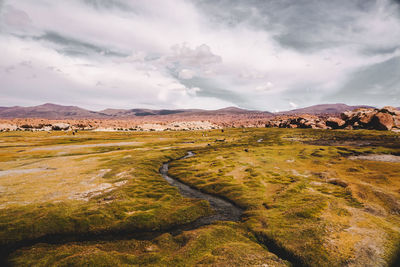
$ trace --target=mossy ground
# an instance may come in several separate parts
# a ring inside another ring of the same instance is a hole
[[[60,266],[133,266],[191,266],[195,265],[202,266],[260,266],[264,264],[271,266],[287,266],[287,262],[281,260],[258,244],[245,232],[243,228],[234,223],[224,222],[192,231],[188,231],[176,236],[166,233],[150,241],[130,240],[70,243],[61,246],[47,245],[37,245],[33,248],[17,251],[13,258],[12,263],[17,266],[46,266],[56,264]]]
[[[119,133],[81,132],[74,136],[69,133],[0,133],[0,183],[0,239],[3,245],[53,234],[80,235],[87,233],[151,231],[167,229],[173,226],[191,222],[197,218],[212,212],[205,201],[182,198],[177,189],[167,184],[157,171],[163,162],[182,156],[188,150],[194,151],[197,156],[172,163],[170,167],[171,175],[203,191],[222,196],[246,209],[241,223],[219,223],[173,236],[167,233],[149,241],[125,240],[80,242],[57,245],[40,244],[19,250],[11,255],[10,262],[16,265],[80,265],[84,262],[94,265],[130,265],[227,265],[286,264],[259,244],[272,245],[306,265],[319,266],[364,265],[388,265],[399,251],[400,237],[400,163],[354,160],[349,160],[349,156],[363,154],[400,154],[400,139],[397,133],[370,131],[335,131],[288,129],[228,129],[203,132]],[[9,170],[22,170],[32,171],[3,173]]]
[[[370,265],[389,264],[399,251],[400,233],[399,200],[400,194],[400,163],[354,160],[350,160],[348,156],[362,154],[397,154],[400,150],[399,134],[364,131],[324,131],[312,130],[254,129],[242,132],[234,131],[224,131],[226,136],[238,135],[238,142],[231,142],[205,149],[198,149],[196,157],[174,162],[171,166],[171,174],[188,183],[204,191],[224,196],[246,209],[244,224],[264,242],[273,243],[305,264],[315,266]]]

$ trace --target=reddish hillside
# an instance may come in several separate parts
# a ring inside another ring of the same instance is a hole
[[[345,111],[349,110],[353,110],[357,108],[373,108],[370,106],[361,105],[359,106],[350,106],[345,104],[339,103],[335,104],[322,104],[293,110],[280,112],[276,113],[279,115],[284,115],[305,114],[317,115],[330,114],[339,114]]]
[[[30,107],[22,107],[18,106],[12,107],[0,107],[0,118],[33,118],[56,119],[70,119],[89,118],[108,119],[131,118],[136,118],[157,116],[176,117],[181,118],[200,116],[229,116],[242,115],[242,116],[259,114],[264,115],[271,115],[273,113],[241,109],[234,107],[230,107],[217,110],[185,109],[177,109],[173,110],[165,109],[158,110],[146,109],[107,109],[97,112],[88,110],[74,106],[65,106],[47,103],[42,105]]]
[[[76,118],[98,118],[107,117],[107,115],[96,112],[91,111],[74,106],[65,106],[48,103],[42,105],[30,107],[22,107],[18,106],[10,107],[0,107],[0,118],[42,118],[53,119]]]

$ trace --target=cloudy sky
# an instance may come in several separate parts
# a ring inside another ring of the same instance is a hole
[[[134,0],[73,0],[65,1],[43,0],[0,0],[0,106],[35,105],[47,102],[79,106],[96,110],[108,107],[121,108],[199,108],[214,109],[230,106],[271,111],[291,109],[321,103],[367,104],[376,106],[391,105],[400,106],[400,0],[394,0]]]

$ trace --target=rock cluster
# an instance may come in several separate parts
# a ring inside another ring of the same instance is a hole
[[[320,128],[325,129],[326,125],[323,119],[316,116],[310,115],[303,115],[299,116],[285,116],[275,117],[275,118],[268,121],[265,126],[268,127],[291,128],[315,128],[313,129]]]
[[[345,122],[347,127],[350,127],[354,129],[366,129],[385,130],[400,129],[400,111],[393,107],[388,106],[381,109],[369,109],[363,108],[357,109],[353,111],[348,111],[341,114],[341,119]]]
[[[367,108],[360,108],[350,111],[343,112],[339,117],[330,117],[326,118],[309,115],[276,117],[268,121],[265,126],[268,127],[291,128],[302,128],[325,129],[363,129],[386,130],[400,131],[400,110],[393,107],[388,106],[381,109]]]
[[[358,108],[352,111],[346,111],[341,114],[331,115],[312,115],[308,114],[300,115],[284,115],[264,117],[258,116],[247,117],[240,114],[228,117],[224,116],[204,117],[204,119],[188,116],[183,119],[171,117],[167,120],[157,120],[157,118],[137,118],[133,120],[109,120],[95,119],[61,120],[35,119],[30,118],[20,119],[0,119],[0,131],[79,131],[83,130],[112,131],[134,131],[203,130],[219,129],[233,127],[268,127],[291,128],[334,129],[362,129],[391,130],[400,132],[400,110],[389,106],[381,109],[369,108]]]

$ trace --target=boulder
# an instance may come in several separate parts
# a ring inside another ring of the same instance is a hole
[[[317,122],[315,126],[320,129],[326,129],[327,127],[325,123],[323,122]]]
[[[393,128],[394,124],[393,116],[391,114],[387,113],[377,112],[379,113],[375,114],[370,123],[371,128],[379,130],[390,130]]]
[[[346,125],[350,125],[354,127],[355,128],[368,128],[371,121],[374,116],[378,111],[376,109],[366,108],[360,108],[352,111],[347,111],[341,114],[341,118],[346,122]]]
[[[376,114],[378,112],[374,111],[369,111],[371,112],[364,112],[358,115],[358,121],[360,125],[366,127],[371,124],[371,122],[373,118]]]
[[[70,124],[64,123],[56,123],[52,125],[52,130],[68,130],[70,128]]]
[[[394,127],[399,128],[400,128],[400,115],[398,116],[393,117],[394,121]]]
[[[313,128],[315,126],[315,122],[313,121],[307,121],[303,124],[304,126],[304,128]]]
[[[400,110],[397,109],[397,108],[390,106],[387,106],[383,107],[383,108],[379,110],[379,112],[384,113],[389,113],[391,115],[400,116]]]
[[[351,111],[346,111],[342,113],[341,114],[341,119],[346,121],[351,120],[354,115],[355,114]]]
[[[339,118],[333,117],[329,117],[326,121],[326,126],[328,126],[332,128],[333,129],[337,129],[344,128],[344,126],[346,122],[343,120]]]

